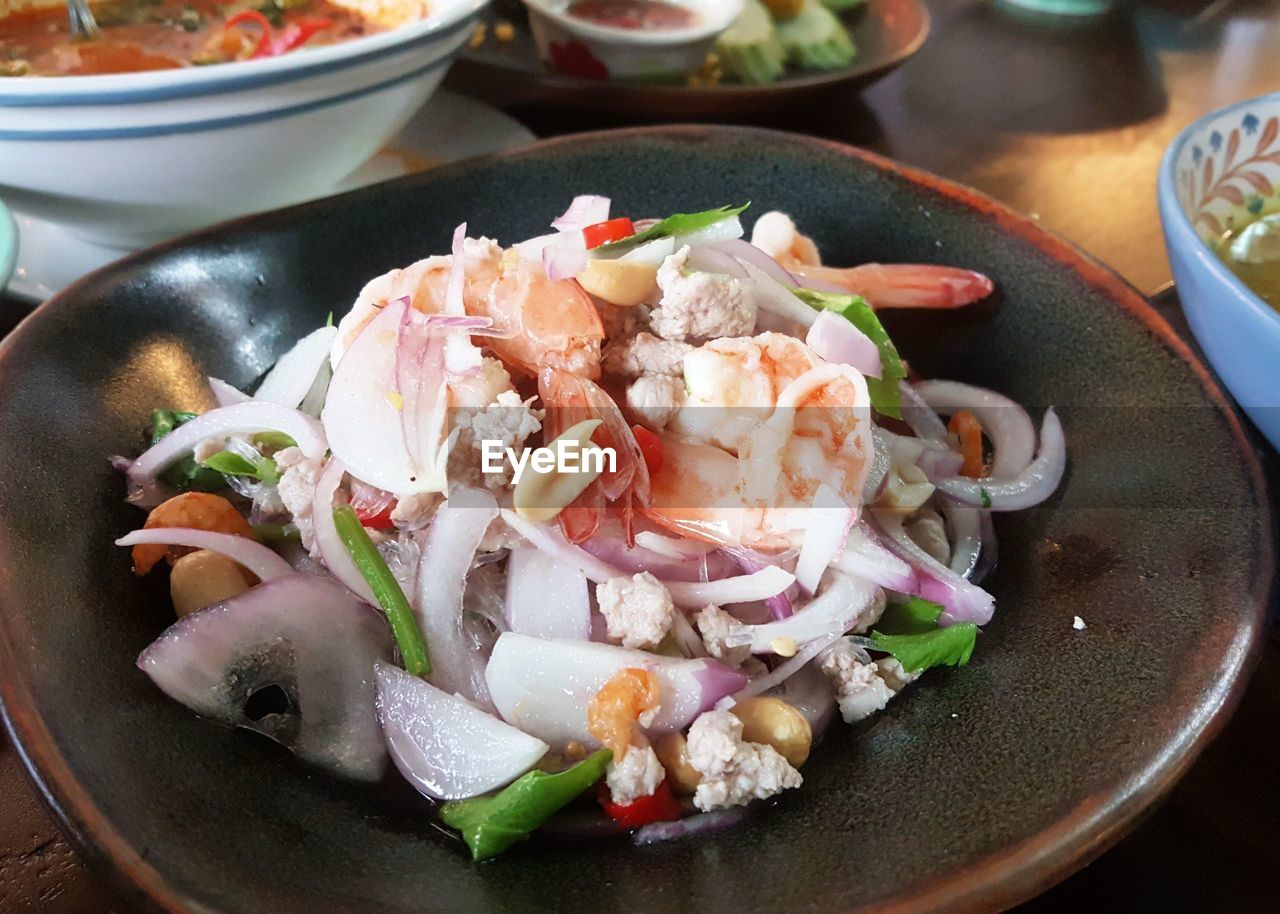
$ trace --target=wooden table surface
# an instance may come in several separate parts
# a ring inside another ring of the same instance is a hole
[[[1183,125],[1214,108],[1280,87],[1280,5],[1274,0],[1142,3],[1099,23],[1034,22],[977,0],[931,0],[935,28],[925,48],[899,71],[860,95],[835,93],[782,112],[760,112],[750,122],[849,141],[969,184],[1029,214],[1112,265],[1144,292],[1155,292],[1170,280],[1155,204],[1155,174],[1162,150]],[[1273,869],[1280,828],[1280,642],[1273,632],[1237,715],[1166,801],[1122,843],[1077,875],[1025,907],[1028,912],[1108,910],[1121,900],[1139,911],[1274,911]],[[31,788],[12,747],[0,742],[0,911],[4,914],[124,914],[125,909],[102,882],[82,865]],[[613,125],[600,117],[530,108],[513,111],[541,135]],[[20,305],[0,300],[0,334],[22,314]],[[1161,308],[1185,332],[1175,301],[1166,295]],[[1266,452],[1273,482],[1280,461]]]

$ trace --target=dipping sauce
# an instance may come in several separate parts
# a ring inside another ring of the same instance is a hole
[[[178,68],[273,56],[301,47],[331,44],[380,31],[357,13],[322,0],[266,0],[253,5],[201,0],[112,0],[91,5],[103,36],[90,40],[71,38],[65,4],[13,13],[0,20],[0,76],[27,76],[92,75]]]
[[[1280,213],[1272,213],[1255,219],[1251,222],[1227,231],[1218,242],[1217,251],[1224,262],[1241,281],[1271,306],[1280,310]]]
[[[689,28],[697,23],[698,17],[694,12],[684,7],[658,0],[576,0],[566,9],[569,15],[599,25],[617,28],[651,31],[662,31]]]

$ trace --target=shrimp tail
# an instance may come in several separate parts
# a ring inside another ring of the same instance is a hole
[[[795,265],[790,268],[804,280],[816,280],[834,285],[865,298],[874,308],[922,308],[933,309],[962,307],[986,298],[995,289],[992,280],[983,274],[962,268],[924,264],[865,264],[856,267],[842,268],[807,265]]]

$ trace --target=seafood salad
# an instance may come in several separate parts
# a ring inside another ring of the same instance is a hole
[[[746,239],[740,206],[643,220],[613,213],[607,197],[578,196],[545,234],[507,247],[458,226],[450,250],[370,280],[346,314],[300,339],[249,394],[210,377],[215,407],[200,414],[156,408],[148,448],[135,458],[113,457],[146,524],[121,538],[140,577],[166,566],[177,621],[140,654],[137,666],[168,695],[207,719],[264,733],[310,764],[355,781],[380,782],[394,767],[463,838],[475,860],[493,857],[539,829],[612,828],[644,844],[726,825],[801,784],[812,748],[836,717],[851,725],[874,714],[931,667],[968,664],[995,602],[979,584],[996,560],[992,513],[1033,507],[1053,494],[1066,468],[1064,429],[1050,408],[1037,431],[1027,411],[998,393],[949,381],[915,379],[879,320],[881,308],[959,308],[989,296],[993,282],[970,270],[928,265],[828,266],[786,213],[761,214]]]

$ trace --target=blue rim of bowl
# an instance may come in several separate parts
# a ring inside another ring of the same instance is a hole
[[[412,50],[467,29],[490,0],[466,0],[443,16],[331,46],[336,49],[358,49],[364,45],[375,45],[362,52],[345,54],[338,51],[312,63],[294,64],[297,59],[284,56],[263,61],[252,61],[162,72],[184,74],[198,71],[212,78],[183,80],[179,83],[132,89],[92,89],[93,85],[102,81],[127,82],[138,75],[63,77],[35,77],[42,85],[52,82],[72,87],[65,92],[0,92],[0,107],[30,108],[141,104],[232,92],[277,85],[351,68],[390,54]],[[402,39],[391,38],[398,32],[411,33]],[[256,68],[258,72],[242,73],[243,68]],[[322,48],[308,53],[321,54],[329,49]],[[87,81],[89,88],[80,89]]]
[[[16,265],[19,241],[16,224],[9,210],[0,201],[0,293],[3,293],[13,274]]]
[[[1272,92],[1231,104],[1207,113],[1182,129],[1166,149],[1159,171],[1157,191],[1159,209],[1168,242],[1172,245],[1175,241],[1189,243],[1197,258],[1214,278],[1232,288],[1238,298],[1243,299],[1253,311],[1263,315],[1263,319],[1273,321],[1275,327],[1280,328],[1280,311],[1270,305],[1238,278],[1200,236],[1183,208],[1176,192],[1175,170],[1177,158],[1189,139],[1208,124],[1221,117],[1265,101],[1280,101],[1280,92]]]

